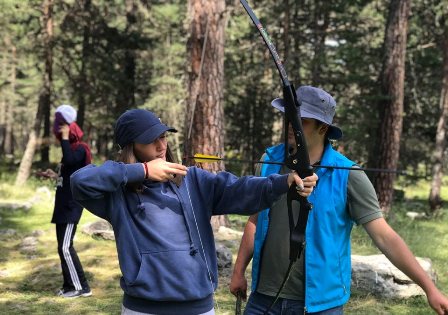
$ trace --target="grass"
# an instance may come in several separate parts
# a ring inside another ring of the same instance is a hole
[[[55,293],[62,284],[54,225],[50,223],[53,205],[54,191],[49,185],[50,193],[41,192],[41,196],[30,210],[20,209],[15,210],[0,208],[0,231],[14,229],[16,234],[0,233],[0,314],[120,314],[122,293],[119,284],[120,272],[114,242],[94,239],[78,231],[85,223],[96,221],[95,217],[87,211],[84,212],[76,234],[75,245],[88,278],[93,292],[93,297],[68,300],[56,297]],[[443,215],[436,220],[427,220],[411,221],[405,216],[405,212],[413,210],[423,211],[426,204],[422,191],[428,192],[428,184],[420,183],[416,188],[406,187],[406,199],[394,205],[394,218],[390,223],[406,241],[414,253],[418,256],[431,258],[438,273],[438,287],[448,294],[448,248],[445,244],[448,240],[448,208],[443,209]],[[351,300],[345,307],[345,314],[432,314],[424,296],[405,300],[379,299],[371,295],[353,292]],[[41,186],[51,184],[33,179],[24,187],[16,188],[12,186],[12,180],[2,171],[0,189],[0,201],[26,201],[36,194],[36,189]],[[235,300],[228,290],[229,277],[220,278],[220,284],[215,296],[217,314],[234,314]],[[352,235],[353,253],[366,255],[379,253],[362,228],[356,227]],[[31,235],[37,235],[38,242],[37,251],[31,254],[21,251],[20,244],[23,238]],[[246,217],[230,216],[231,228],[243,230]],[[238,241],[229,243],[235,257],[238,247]],[[444,201],[448,198],[445,190]]]

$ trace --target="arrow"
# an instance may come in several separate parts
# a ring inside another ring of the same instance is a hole
[[[194,154],[194,156],[186,158],[194,161],[198,163],[211,163],[218,162],[222,161],[232,163],[243,163],[260,164],[264,164],[285,165],[285,163],[281,162],[258,161],[252,160],[245,160],[224,158],[218,157],[220,156],[201,154]],[[383,169],[375,168],[350,167],[324,165],[316,164],[310,165],[314,168],[340,169],[353,170],[357,171],[372,172],[395,173],[400,175],[411,176],[406,171],[402,170]]]

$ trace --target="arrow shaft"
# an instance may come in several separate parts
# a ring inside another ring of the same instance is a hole
[[[386,169],[374,168],[350,167],[337,166],[323,165],[317,165],[313,164],[312,167],[315,168],[339,169],[351,170],[369,172],[377,172],[390,173],[394,173],[402,175],[408,175],[406,171],[400,170]],[[188,159],[197,160],[207,160],[206,163],[211,162],[215,162],[222,161],[232,163],[244,163],[261,164],[284,165],[286,164],[282,162],[261,161],[247,160],[233,159],[213,157],[199,157],[201,158],[193,157],[188,157]]]

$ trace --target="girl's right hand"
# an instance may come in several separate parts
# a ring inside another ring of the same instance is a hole
[[[70,129],[69,125],[65,124],[63,125],[61,125],[59,131],[61,134],[61,138],[64,140],[69,140]]]
[[[164,182],[174,179],[175,175],[185,176],[187,173],[187,167],[181,164],[168,162],[163,159],[159,158],[147,162],[148,174],[144,177],[152,180]],[[142,166],[146,172],[144,164],[142,162]]]
[[[56,179],[58,176],[58,174],[51,169],[47,169],[47,170],[39,172],[36,172],[36,175],[40,177],[52,179]]]

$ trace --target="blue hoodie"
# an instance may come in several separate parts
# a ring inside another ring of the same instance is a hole
[[[177,314],[181,305],[183,314],[199,314],[213,309],[213,293],[217,286],[218,277],[214,239],[210,221],[212,215],[233,214],[242,214],[249,215],[268,207],[288,190],[287,175],[274,174],[267,177],[258,177],[248,176],[239,178],[225,171],[215,174],[190,166],[187,174],[179,188],[171,182],[144,181],[144,171],[141,164],[126,164],[109,161],[100,166],[89,165],[75,172],[71,178],[71,185],[74,198],[89,211],[110,222],[114,230],[120,266],[122,273],[121,286],[125,293],[123,305],[135,311],[154,313]],[[139,192],[130,191],[125,185],[129,183],[143,183],[143,190]]]

